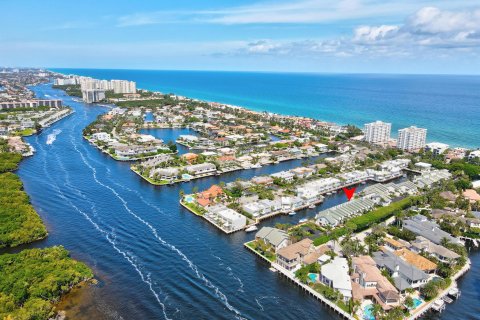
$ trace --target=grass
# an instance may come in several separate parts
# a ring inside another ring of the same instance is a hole
[[[182,201],[181,204],[188,208],[191,211],[195,214],[201,216],[202,216],[205,214],[206,210],[193,203],[187,203]]]
[[[253,250],[261,256],[267,260],[271,262],[275,262],[276,258],[276,254],[270,251],[265,251],[261,250],[260,246],[258,245],[257,240],[254,240],[247,243],[246,242],[246,246],[247,246]]]

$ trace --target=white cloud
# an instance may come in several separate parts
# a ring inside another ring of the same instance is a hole
[[[116,25],[122,27],[169,23],[207,23],[233,25],[240,24],[307,24],[324,23],[365,18],[399,17],[398,15],[406,15],[418,9],[419,5],[419,0],[404,0],[395,2],[382,0],[314,0],[268,1],[264,0],[253,4],[240,6],[211,9],[198,10],[139,12],[119,17]],[[471,0],[456,0],[442,3],[444,8],[466,6],[471,5]],[[424,6],[433,5],[439,2],[434,0],[421,0]]]
[[[248,54],[305,56],[316,57],[326,55],[340,57],[360,56],[364,57],[397,56],[403,57],[410,56],[448,56],[455,51],[476,55],[480,54],[480,9],[465,11],[444,11],[430,6],[417,11],[406,19],[404,24],[398,25],[360,26],[354,29],[352,37],[325,40],[281,41],[263,40],[250,43],[239,49],[239,53]]]

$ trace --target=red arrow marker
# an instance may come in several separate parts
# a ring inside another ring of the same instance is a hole
[[[348,201],[350,201],[354,194],[356,189],[356,187],[352,187],[351,189],[345,188],[343,188],[343,190],[345,193],[347,197]]]

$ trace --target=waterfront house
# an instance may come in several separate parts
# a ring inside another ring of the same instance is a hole
[[[177,179],[179,174],[179,170],[176,168],[155,168],[157,169],[152,169],[150,172],[150,178],[154,178],[158,180],[173,180]]]
[[[280,179],[286,182],[292,182],[295,176],[295,174],[289,171],[280,171],[282,172],[275,173],[271,175],[270,176],[275,179]]]
[[[389,251],[382,252],[375,252],[373,255],[373,259],[380,270],[386,270],[393,280],[395,286],[400,292],[404,292],[407,288],[418,288],[426,284],[429,278],[429,275],[421,270],[405,261],[402,257],[400,257]]]
[[[347,258],[335,257],[334,259],[321,266],[320,281],[326,285],[341,293],[345,302],[347,302],[351,299],[352,295],[352,288],[351,279],[349,275],[349,268]]]
[[[110,134],[106,132],[98,132],[91,135],[92,139],[100,141],[109,141],[111,138]]]
[[[454,264],[456,259],[460,258],[460,255],[451,250],[446,248],[443,246],[432,242],[426,238],[422,236],[417,236],[415,240],[412,243],[410,249],[415,252],[421,254],[419,253],[428,254],[436,258],[441,262],[449,264]]]
[[[437,265],[424,257],[418,254],[413,252],[406,248],[403,248],[398,250],[394,251],[394,254],[400,257],[406,261],[408,263],[425,272],[430,274],[435,272],[437,268]]]
[[[258,176],[251,179],[251,182],[258,185],[265,185],[265,186],[273,184],[273,178],[269,176]]]
[[[314,171],[312,168],[302,167],[298,167],[300,168],[295,168],[289,171],[291,172],[298,178],[304,179],[313,175]]]
[[[203,164],[199,164],[187,166],[186,165],[185,169],[188,173],[194,176],[209,175],[216,173],[216,167],[214,164],[210,163],[201,163]]]
[[[403,228],[412,232],[416,234],[422,236],[436,244],[441,244],[442,239],[445,238],[452,243],[461,244],[460,240],[452,236],[448,233],[440,229],[440,227],[434,222],[428,220],[425,216],[418,214],[403,221]]]
[[[207,218],[211,219],[218,225],[229,232],[231,232],[243,229],[246,225],[246,217],[232,209],[229,208],[222,204],[219,204],[208,207],[206,214]]]
[[[182,160],[183,159],[190,164],[195,163],[197,161],[198,157],[198,155],[194,153],[186,153],[181,156]]]
[[[291,242],[288,234],[286,231],[270,227],[263,227],[255,234],[255,239],[258,241],[263,241],[265,244],[270,245],[275,252],[291,244]]]
[[[362,302],[366,299],[372,300],[381,305],[382,309],[386,311],[400,304],[400,296],[396,288],[382,275],[380,270],[376,267],[376,262],[369,256],[352,257],[352,267],[353,273],[351,277],[352,279],[352,294],[354,299]]]
[[[349,201],[325,210],[319,212],[316,216],[316,220],[318,224],[323,225],[337,226],[343,222],[348,218],[361,214],[374,208],[375,204],[373,201],[367,198],[361,198],[359,199],[354,199]]]
[[[305,256],[315,251],[312,240],[307,238],[285,247],[278,250],[276,262],[285,269],[289,271],[293,271],[301,266],[304,262]]]

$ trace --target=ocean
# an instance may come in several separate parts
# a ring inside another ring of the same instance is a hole
[[[290,115],[299,115],[342,124],[354,124],[362,128],[365,123],[380,120],[392,123],[392,136],[396,137],[398,129],[414,125],[428,129],[427,138],[428,142],[443,142],[455,147],[460,146],[472,148],[480,147],[478,136],[480,129],[480,76],[424,75],[339,74],[277,73],[188,71],[130,70],[96,69],[50,69],[61,73],[89,76],[100,79],[124,79],[138,82],[136,87],[168,93],[173,93],[203,100],[219,102],[241,106],[259,111],[267,111]]]

